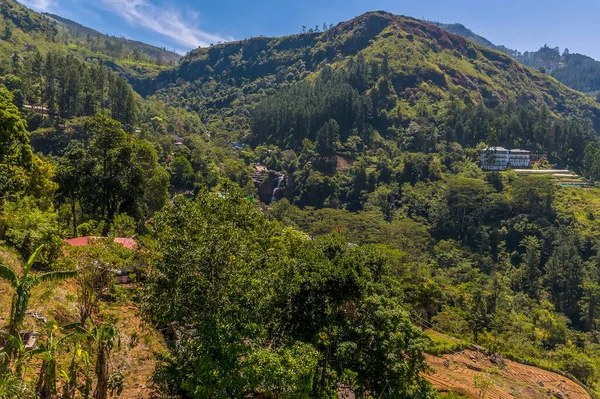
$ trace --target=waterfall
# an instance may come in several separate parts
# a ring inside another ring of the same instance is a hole
[[[282,175],[278,177],[278,178],[276,186],[273,191],[271,201],[271,203],[275,203],[279,200],[278,196],[279,196],[282,189],[282,185],[285,181],[286,175]]]

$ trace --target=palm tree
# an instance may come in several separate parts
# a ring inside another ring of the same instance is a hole
[[[8,329],[8,333],[13,336],[17,335],[18,330],[24,319],[27,309],[32,289],[42,283],[50,281],[57,281],[75,277],[77,273],[76,271],[61,271],[38,274],[32,274],[31,269],[37,257],[43,248],[41,245],[30,257],[24,267],[22,275],[19,277],[15,271],[8,267],[0,263],[0,278],[8,281],[15,290],[12,300]]]

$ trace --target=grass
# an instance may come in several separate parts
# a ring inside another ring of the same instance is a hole
[[[432,341],[432,345],[427,349],[426,353],[436,356],[440,356],[444,354],[452,353],[461,351],[470,347],[470,345],[468,342],[443,334],[439,333],[433,330],[426,330],[425,333]]]
[[[560,187],[555,197],[554,206],[559,213],[572,217],[574,219],[576,228],[579,230],[584,238],[588,238],[597,237],[600,233],[600,188],[595,188],[585,189],[573,187]]]

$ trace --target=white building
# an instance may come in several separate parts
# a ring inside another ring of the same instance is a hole
[[[505,170],[509,167],[516,168],[526,168],[530,166],[530,153],[529,151],[517,149],[509,150],[503,147],[489,147],[480,151],[480,160],[482,169],[489,170]]]

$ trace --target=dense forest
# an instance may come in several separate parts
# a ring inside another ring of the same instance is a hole
[[[516,61],[423,21],[377,12],[325,29],[282,38],[257,38],[192,51],[176,66],[149,77],[135,76],[61,47],[77,39],[99,54],[121,58],[85,28],[62,21],[63,26],[10,1],[1,7],[10,38],[45,44],[23,53],[3,53],[0,94],[0,398],[86,399],[128,398],[333,398],[351,394],[360,398],[462,398],[461,393],[436,389],[429,359],[473,348],[496,362],[495,369],[484,370],[471,382],[481,398],[496,386],[505,358],[557,373],[592,396],[600,391],[600,188],[600,144],[598,140],[600,108],[591,99]],[[567,168],[585,178],[585,188],[562,185],[552,176],[521,175],[515,171],[485,172],[478,163],[481,149],[498,145],[529,150],[536,156],[532,169]],[[538,384],[527,388],[547,397],[567,394]]]

